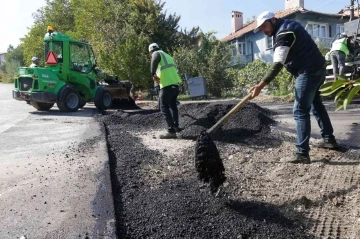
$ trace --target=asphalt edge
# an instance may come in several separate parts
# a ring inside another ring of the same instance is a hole
[[[108,151],[105,126],[103,123],[97,122],[99,129],[99,138],[98,147],[96,150],[104,159],[104,166],[102,172],[98,175],[99,182],[98,189],[93,204],[93,211],[95,215],[104,215],[99,217],[94,226],[92,234],[94,237],[92,238],[111,239],[117,239],[116,228],[116,221],[114,205],[114,200],[112,190],[110,166]],[[96,199],[97,203],[95,203],[94,203]],[[102,203],[98,203],[99,201]]]

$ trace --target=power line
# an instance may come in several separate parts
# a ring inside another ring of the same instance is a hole
[[[314,10],[324,6],[332,2],[333,1],[335,0],[331,0],[313,9]]]

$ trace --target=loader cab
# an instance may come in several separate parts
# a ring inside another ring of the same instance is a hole
[[[53,51],[55,54],[58,63],[63,63],[63,42],[58,41],[55,41],[51,42],[45,42],[45,57],[47,57],[48,56],[50,51]]]
[[[96,64],[96,60],[93,52],[89,44],[71,39],[70,37],[64,34],[52,31],[52,27],[48,28],[48,33],[44,36],[46,67],[47,67],[58,73],[63,80],[66,80],[68,74],[74,73],[79,72],[77,73],[89,74],[95,68]]]
[[[88,44],[77,42],[70,42],[69,44],[70,56],[70,64],[69,66],[70,70],[87,74],[91,72],[95,67],[96,64],[94,55],[91,49]]]

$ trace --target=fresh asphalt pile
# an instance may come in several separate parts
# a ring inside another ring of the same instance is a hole
[[[114,113],[99,116],[98,120],[104,124],[106,128],[110,160],[110,165],[117,226],[117,233],[119,238],[312,238],[304,229],[301,218],[299,214],[269,203],[236,199],[231,199],[224,192],[217,197],[210,193],[206,185],[199,181],[194,164],[194,153],[195,141],[202,131],[211,127],[234,106],[234,102],[220,103],[182,104],[179,108],[181,125],[184,129],[179,137],[193,140],[194,147],[184,148],[182,152],[168,157],[164,152],[146,147],[136,134],[150,134],[154,131],[166,128],[162,114],[156,110],[142,110],[131,112],[126,112],[119,110]],[[271,119],[271,112],[264,109],[252,103],[248,103],[221,129],[211,137],[219,147],[229,144],[249,144],[262,142],[269,137],[270,125],[275,122]],[[155,143],[162,144],[163,140],[153,139]],[[175,145],[180,140],[172,140]]]

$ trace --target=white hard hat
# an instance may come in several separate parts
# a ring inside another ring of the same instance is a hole
[[[149,48],[149,52],[159,49],[159,47],[157,43],[154,43],[150,44],[148,50]]]
[[[35,62],[33,61],[39,60],[39,58],[34,56],[33,58],[32,56],[32,61]]]
[[[267,20],[271,19],[275,17],[275,14],[269,11],[266,11],[262,13],[257,17],[256,26],[255,30],[254,28],[254,33],[258,32],[259,31],[259,27]]]

